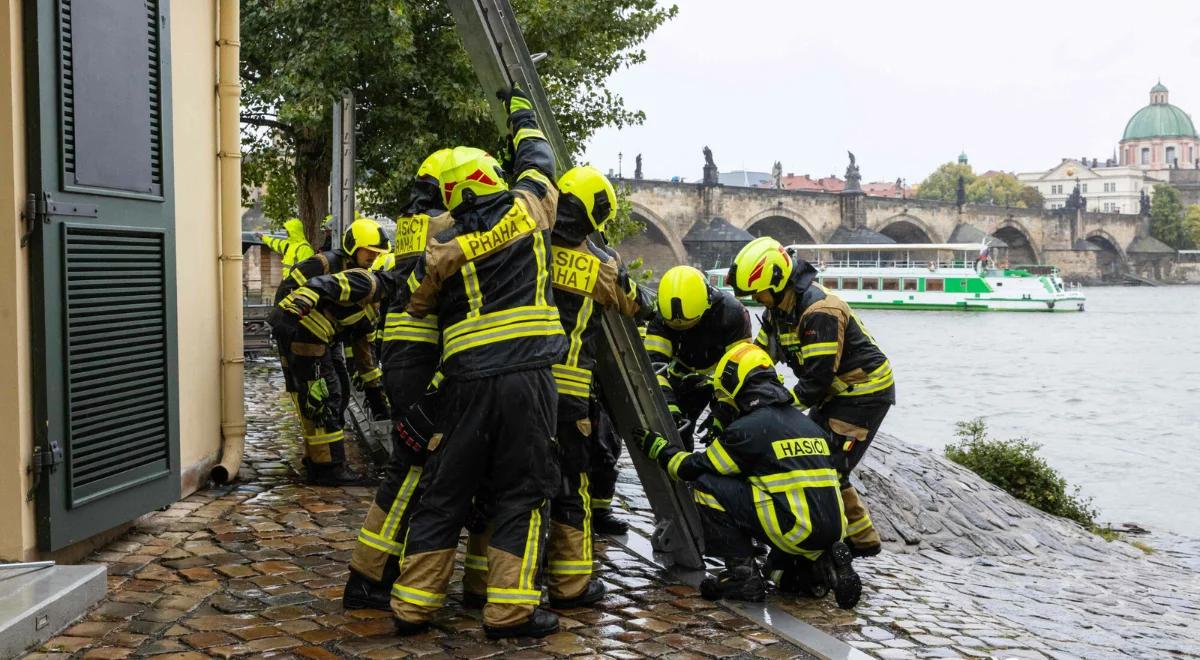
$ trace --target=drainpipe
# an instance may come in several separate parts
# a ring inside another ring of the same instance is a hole
[[[239,54],[240,22],[239,0],[218,0],[218,95],[220,238],[221,338],[221,421],[222,443],[219,463],[212,468],[211,477],[218,485],[236,479],[243,457],[245,434],[243,321],[241,227],[240,110]]]

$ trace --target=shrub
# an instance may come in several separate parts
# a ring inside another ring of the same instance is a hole
[[[1095,518],[1097,514],[1091,499],[1083,497],[1078,486],[1070,490],[1065,479],[1038,455],[1040,445],[1023,438],[1007,440],[987,439],[986,425],[981,417],[973,420],[956,423],[956,436],[960,439],[944,448],[947,458],[969,469],[1012,495],[1045,512],[1072,520],[1093,531],[1097,529]]]

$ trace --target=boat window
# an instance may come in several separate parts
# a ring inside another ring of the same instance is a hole
[[[887,291],[896,291],[900,290],[900,280],[896,278],[884,278],[882,281],[882,290]]]
[[[850,290],[855,290],[859,289],[859,282],[857,278],[843,278],[841,281],[841,285],[839,288]]]
[[[939,292],[944,291],[944,280],[930,278],[925,280],[925,291],[930,292]]]
[[[861,290],[879,290],[879,280],[876,278],[862,278],[861,283]]]
[[[904,291],[918,291],[918,280],[914,279],[903,279],[902,282],[902,287]]]

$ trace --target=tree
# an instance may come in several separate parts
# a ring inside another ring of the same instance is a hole
[[[1185,212],[1178,189],[1166,183],[1161,183],[1154,186],[1151,204],[1150,225],[1151,234],[1159,240],[1176,249],[1187,249],[1188,239],[1184,224]]]
[[[1184,221],[1183,235],[1185,239],[1185,245],[1176,249],[1197,249],[1200,245],[1200,205],[1193,204],[1188,206]]]
[[[1043,209],[1045,204],[1045,198],[1036,187],[1026,185],[1022,187],[1019,197],[1021,203],[1025,208],[1036,209]]]
[[[969,188],[976,178],[970,165],[953,162],[949,162],[940,166],[921,183],[917,190],[917,198],[955,202],[957,198],[957,188],[959,176],[964,177],[964,184]]]
[[[331,107],[345,87],[356,95],[359,172],[362,206],[366,212],[396,215],[406,196],[408,183],[421,160],[437,148],[465,143],[498,152],[504,143],[488,112],[488,98],[478,83],[445,4],[434,0],[242,0],[243,139],[247,158],[245,182],[248,187],[266,186],[265,208],[276,223],[295,210],[312,238],[329,206],[328,185],[331,168]],[[675,15],[676,7],[659,7],[655,0],[577,0],[566,4],[529,0],[514,0],[515,11],[531,51],[550,54],[538,67],[568,148],[575,154],[599,127],[638,124],[645,118],[605,86],[610,75],[619,69],[645,60],[645,52],[638,47],[658,26]]]
[[[967,200],[973,204],[988,205],[1008,207],[1024,207],[1021,197],[1022,185],[1015,176],[1007,173],[996,173],[978,177],[966,187]]]

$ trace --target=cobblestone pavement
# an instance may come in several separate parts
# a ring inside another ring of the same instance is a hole
[[[562,631],[547,638],[490,642],[483,636],[477,612],[463,611],[454,595],[429,633],[407,638],[393,636],[390,613],[370,611],[342,611],[340,600],[349,558],[372,493],[368,489],[331,489],[300,486],[295,469],[300,464],[296,443],[285,440],[296,436],[296,428],[287,410],[273,362],[248,363],[248,455],[237,486],[203,490],[161,512],[144,517],[130,532],[89,559],[109,565],[109,596],[87,616],[26,658],[116,658],[154,656],[181,660],[206,657],[401,658],[478,658],[500,656],[530,660],[563,656],[698,658],[729,657],[808,658],[796,647],[743,618],[698,597],[693,588],[671,583],[658,569],[613,546],[598,545],[597,552],[610,593],[598,608],[561,611]]]

